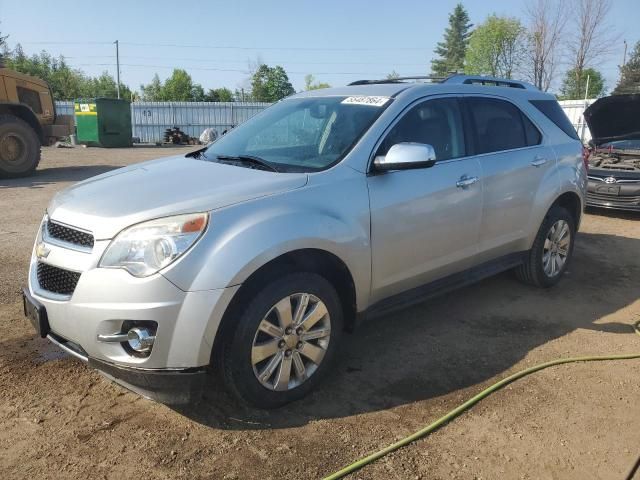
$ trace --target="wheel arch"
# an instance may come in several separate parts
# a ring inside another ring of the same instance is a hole
[[[580,196],[576,193],[572,191],[568,191],[561,194],[552,204],[549,209],[553,208],[555,206],[559,206],[564,208],[570,212],[574,219],[576,230],[578,229],[580,223],[583,210],[582,202]]]
[[[357,304],[356,292],[354,279],[346,263],[335,254],[318,248],[303,248],[284,253],[262,265],[249,275],[230,302],[224,313],[213,343],[212,356],[216,351],[220,351],[220,345],[233,330],[235,324],[232,320],[237,317],[242,308],[259,287],[277,275],[284,275],[295,272],[310,272],[320,274],[333,285],[341,301],[345,329],[349,331],[355,327]]]

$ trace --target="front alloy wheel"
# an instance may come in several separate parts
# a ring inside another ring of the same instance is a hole
[[[270,390],[285,391],[298,387],[315,373],[323,360],[330,341],[331,321],[327,308],[321,300],[309,293],[296,293],[282,299],[272,307],[260,323],[254,338],[251,354],[251,361],[255,376],[262,385]]]
[[[343,311],[339,296],[332,284],[319,274],[307,272],[296,272],[274,277],[260,284],[247,285],[239,294],[243,300],[239,307],[226,317],[224,327],[226,332],[219,349],[213,352],[213,367],[221,371],[227,390],[242,400],[260,408],[274,408],[304,397],[316,386],[330,369],[335,356],[343,328]]]

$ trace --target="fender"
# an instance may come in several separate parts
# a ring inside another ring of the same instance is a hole
[[[307,187],[234,205],[212,212],[208,230],[191,252],[164,271],[163,275],[183,290],[193,291],[225,288],[242,284],[249,276],[271,260],[292,251],[311,248],[327,251],[342,260],[349,270],[356,284],[356,300],[359,310],[366,307],[369,295],[371,274],[370,224],[368,193],[365,174],[349,169],[344,169],[348,174],[341,173],[338,179],[332,173],[310,182]]]

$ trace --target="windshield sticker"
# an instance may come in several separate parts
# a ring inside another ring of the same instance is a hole
[[[352,96],[345,99],[341,102],[342,104],[365,105],[380,107],[386,104],[390,99],[389,97],[375,96]]]

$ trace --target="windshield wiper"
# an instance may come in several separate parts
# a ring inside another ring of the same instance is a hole
[[[224,155],[218,155],[216,158],[221,161],[237,162],[260,167],[267,170],[275,172],[280,172],[275,166],[259,157],[250,155],[240,155],[236,156]]]

